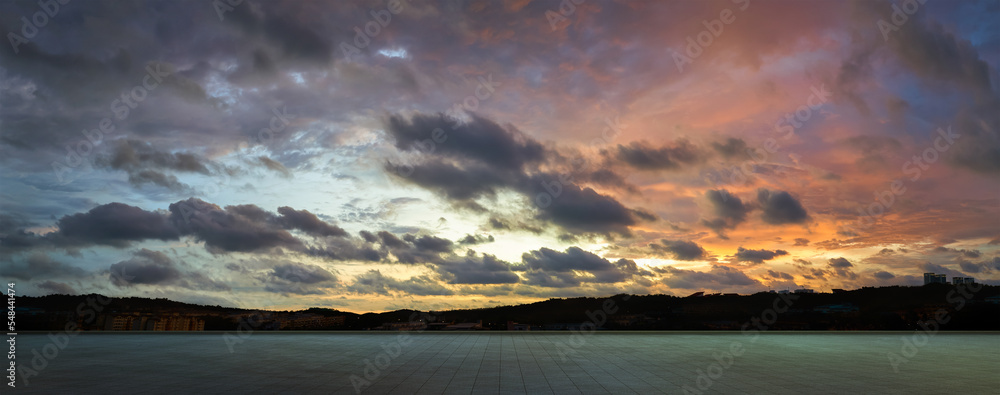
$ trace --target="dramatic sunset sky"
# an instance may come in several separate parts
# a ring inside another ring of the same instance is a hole
[[[157,297],[195,303],[274,309],[320,306],[359,312],[410,308],[427,310],[516,304],[558,297],[661,293],[684,296],[697,291],[746,293],[801,288],[823,291],[885,285],[921,285],[924,271],[972,277],[1000,285],[1000,2],[917,2],[837,1],[491,1],[218,1],[55,1],[44,7],[33,0],[0,3],[0,177],[0,278],[28,296],[57,293]]]

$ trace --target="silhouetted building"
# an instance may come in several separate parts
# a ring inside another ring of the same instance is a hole
[[[796,294],[810,294],[814,293],[814,290],[810,289],[798,289],[793,292]]]
[[[924,273],[924,285],[926,285],[934,283],[947,284],[947,276],[944,274]]]
[[[952,278],[952,282],[954,285],[965,284],[973,284],[975,283],[975,279],[971,277],[957,277],[957,276]]]

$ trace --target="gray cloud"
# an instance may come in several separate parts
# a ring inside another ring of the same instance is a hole
[[[745,155],[748,147],[745,141],[739,138],[727,138],[726,143],[721,143],[715,142],[711,143],[712,148],[719,152],[722,155],[727,158],[733,158],[741,155]]]
[[[319,236],[346,236],[347,232],[340,228],[321,220],[314,214],[305,210],[296,210],[290,207],[284,206],[278,208],[278,213],[282,216],[279,221],[287,228],[300,230],[312,235]]]
[[[656,148],[647,142],[633,142],[626,146],[619,144],[609,155],[613,155],[614,159],[640,170],[669,170],[679,168],[683,165],[695,163],[703,160],[704,154],[688,141],[681,139],[672,144]]]
[[[140,208],[120,203],[110,203],[92,209],[86,213],[81,213],[65,216],[58,220],[57,225],[59,229],[56,238],[60,243],[75,244],[91,243],[109,245],[117,247],[124,247],[133,241],[149,239],[168,240],[178,240],[179,232],[168,222],[166,217],[158,213],[146,211]]]
[[[265,221],[269,214],[253,205],[235,206],[228,206],[224,209],[196,198],[186,200],[170,204],[169,208],[171,222],[185,234],[193,235],[197,239],[205,242],[207,249],[218,252],[243,252],[280,247],[295,249],[303,247],[301,242],[285,230],[269,226]]]
[[[719,190],[708,190],[705,195],[712,206],[714,215],[718,217],[710,220],[702,220],[702,224],[711,229],[720,237],[726,239],[725,229],[733,229],[739,224],[745,221],[747,213],[753,209],[744,204],[741,199],[724,189]]]
[[[788,255],[788,252],[783,250],[775,250],[773,251],[761,249],[760,250],[746,249],[742,247],[738,247],[737,253],[734,255],[734,259],[739,262],[748,262],[756,264],[759,264],[766,260],[770,260],[780,256]]]
[[[452,284],[508,284],[520,282],[520,277],[513,272],[510,264],[498,259],[494,255],[485,254],[478,256],[471,252],[464,257],[444,260],[437,264],[438,273],[447,281]]]
[[[577,247],[570,247],[564,252],[543,248],[522,254],[522,265],[515,266],[516,271],[525,271],[526,284],[550,287],[563,287],[576,286],[583,282],[613,283],[627,280],[640,272],[636,264],[632,261],[624,259],[613,262]],[[576,271],[585,272],[590,276],[577,275]]]
[[[704,258],[707,252],[700,246],[692,241],[676,240],[670,240],[664,239],[657,243],[651,243],[649,246],[655,251],[661,251],[669,253],[669,255],[675,259],[682,260],[695,260]]]
[[[414,295],[451,295],[455,293],[451,290],[444,287],[437,281],[426,276],[420,276],[412,277],[407,280],[400,280],[383,275],[379,270],[371,270],[356,277],[353,283],[347,286],[348,291],[361,294],[373,294],[390,295],[395,292],[399,292]]]
[[[2,271],[2,275],[15,279],[28,280],[42,278],[55,278],[76,277],[85,275],[86,273],[83,269],[61,262],[55,260],[45,253],[32,253],[23,262],[10,264],[5,263]]]
[[[883,281],[892,279],[896,277],[895,275],[889,272],[885,271],[879,271],[875,273],[874,272],[874,277],[878,279]]]
[[[69,285],[65,283],[60,282],[56,282],[49,280],[43,282],[36,285],[39,289],[51,291],[54,294],[74,295],[78,293]]]
[[[692,270],[678,269],[671,266],[668,266],[663,269],[664,278],[663,283],[673,288],[689,289],[716,288],[728,288],[734,286],[743,286],[762,285],[757,281],[749,277],[744,273],[737,269],[724,266],[713,265],[709,271],[703,272]]]
[[[112,264],[109,268],[109,278],[112,284],[119,287],[133,287],[137,285],[174,285],[184,288],[211,291],[227,291],[231,288],[224,283],[213,280],[202,273],[189,270],[182,270],[183,265],[176,262],[164,253],[143,248],[134,252],[131,259]]]
[[[792,195],[784,191],[771,191],[761,188],[758,192],[758,201],[762,208],[762,219],[769,224],[777,224],[804,223],[810,219],[808,214],[799,201],[795,199]]]

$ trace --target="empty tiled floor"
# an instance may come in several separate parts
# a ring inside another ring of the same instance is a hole
[[[25,383],[19,377],[17,389],[5,388],[4,394],[25,393],[63,394],[70,393],[355,393],[358,386],[363,393],[433,394],[442,393],[497,394],[501,393],[570,394],[683,393],[685,386],[692,393],[916,393],[997,393],[1000,383],[1000,336],[993,334],[936,334],[920,347],[903,346],[912,334],[890,333],[765,333],[756,339],[737,333],[600,333],[574,336],[570,333],[422,333],[399,339],[400,333],[338,333],[282,334],[257,332],[236,343],[237,337],[224,338],[222,334],[80,334]],[[51,341],[45,335],[20,335],[17,344],[19,364],[31,366],[34,348],[40,355]],[[906,359],[894,370],[890,363],[889,352]],[[727,352],[738,343],[746,352],[731,358]]]

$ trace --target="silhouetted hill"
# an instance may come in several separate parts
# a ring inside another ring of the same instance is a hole
[[[97,314],[108,317],[124,314],[182,314],[204,318],[206,330],[232,330],[249,321],[259,330],[294,328],[361,330],[378,329],[441,329],[450,323],[481,322],[484,329],[507,330],[510,322],[521,324],[520,329],[541,330],[572,329],[588,323],[604,329],[635,330],[738,330],[746,326],[782,330],[910,330],[919,328],[920,323],[935,320],[935,315],[948,314],[940,326],[942,330],[1000,330],[1000,306],[995,299],[1000,293],[1000,287],[983,285],[975,292],[970,288],[945,284],[933,284],[920,287],[899,286],[861,289],[835,293],[795,294],[758,293],[751,295],[716,295],[684,297],[665,295],[617,295],[605,298],[586,297],[548,300],[528,304],[432,312],[409,310],[359,314],[324,308],[313,308],[297,311],[265,311],[216,306],[205,306],[158,299],[132,297],[111,299]],[[89,309],[86,300],[105,299],[99,295],[49,295],[41,297],[21,297],[17,299],[19,330],[60,330],[67,320],[78,320],[84,328],[104,329],[95,317],[81,317],[80,308]],[[337,323],[327,320],[320,326],[288,326],[287,321],[316,319],[318,323],[322,317],[333,317]],[[404,323],[421,320],[430,326],[408,326]]]

